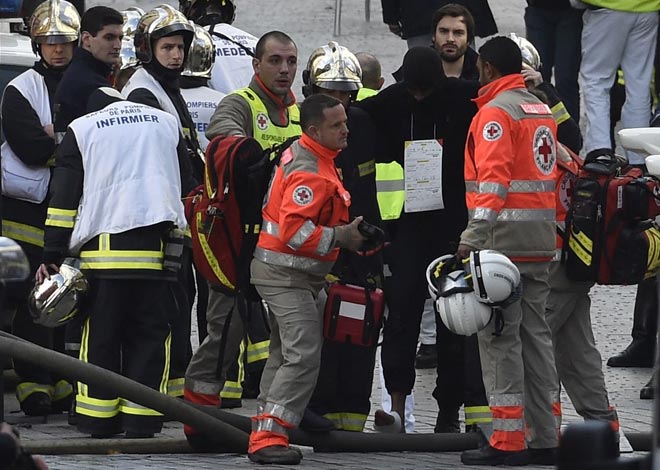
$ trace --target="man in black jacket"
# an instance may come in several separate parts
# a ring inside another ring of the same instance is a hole
[[[55,98],[56,107],[54,127],[57,134],[62,136],[70,122],[85,114],[88,99],[92,92],[98,88],[109,85],[110,76],[114,66],[118,64],[123,34],[122,30],[123,18],[117,10],[103,6],[97,6],[87,10],[81,19],[81,46],[75,50],[74,57],[57,90]]]
[[[421,316],[427,288],[424,275],[427,266],[435,258],[452,252],[467,221],[467,210],[465,204],[465,186],[463,174],[463,152],[468,128],[476,109],[471,100],[476,94],[479,83],[445,78],[440,57],[433,48],[419,47],[408,51],[403,62],[403,82],[392,85],[375,96],[355,104],[369,113],[384,136],[389,153],[381,155],[382,162],[395,160],[405,169],[408,150],[413,145],[430,145],[436,142],[440,145],[442,172],[442,208],[420,210],[409,206],[409,200],[398,219],[391,222],[388,228],[391,241],[388,263],[392,272],[391,285],[386,286],[386,295],[390,313],[384,331],[382,360],[387,390],[392,396],[392,410],[403,417],[405,398],[412,390],[415,379],[414,361]]]

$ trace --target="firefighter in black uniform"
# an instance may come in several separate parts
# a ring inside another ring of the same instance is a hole
[[[382,225],[376,197],[375,174],[375,156],[386,151],[381,146],[383,141],[371,118],[363,110],[351,106],[361,86],[361,70],[358,60],[349,50],[332,41],[312,52],[303,75],[304,85],[303,92],[306,97],[319,93],[332,96],[342,101],[347,111],[349,134],[347,147],[339,153],[335,161],[341,173],[344,187],[350,192],[352,203],[349,209],[351,217],[363,216],[365,221],[375,225]],[[319,431],[333,428],[349,431],[362,431],[371,406],[370,400],[375,362],[376,344],[371,347],[325,340],[323,345],[320,372],[315,391],[301,424],[301,428]],[[383,266],[381,253],[365,256],[342,250],[330,276],[334,280],[339,280],[348,284],[382,288],[383,282]],[[318,415],[325,417],[327,422],[318,419]]]
[[[203,159],[197,136],[196,127],[188,111],[187,104],[181,93],[179,81],[194,37],[194,27],[182,13],[167,5],[160,5],[143,15],[136,30],[134,42],[136,50],[136,56],[141,65],[131,77],[121,91],[131,101],[146,104],[167,112],[175,117],[186,145],[196,181],[202,181],[204,169]],[[191,313],[195,295],[195,284],[192,267],[192,242],[187,235],[183,267],[179,274],[179,283],[172,285],[171,295],[178,306],[178,312],[170,320],[172,327],[172,361],[170,375],[169,392],[171,396],[183,396],[185,371],[192,356],[192,350],[190,342],[191,320]]]
[[[6,139],[1,148],[5,186],[3,190],[3,235],[18,242],[28,257],[32,271],[36,271],[42,257],[44,224],[48,205],[47,194],[50,176],[50,166],[56,147],[53,129],[53,99],[56,88],[72,58],[80,27],[80,18],[75,8],[65,0],[41,3],[35,10],[30,22],[30,33],[34,48],[41,58],[33,67],[11,81],[5,90],[2,101],[3,131]],[[72,386],[68,382],[54,378],[49,372],[33,365],[16,360],[13,365],[20,381],[15,390],[21,407],[26,415],[39,415],[68,410],[73,394]],[[31,281],[11,285],[5,307],[15,311],[13,333],[41,346],[53,348],[54,331],[34,324],[27,309],[27,297],[31,287]]]
[[[143,105],[123,101],[120,93],[110,88],[101,88],[93,93],[89,100],[90,113],[72,122],[57,152],[46,225],[43,263],[36,274],[38,284],[60,265],[65,256],[76,253],[80,258],[80,267],[89,282],[89,291],[81,307],[84,323],[81,345],[80,359],[123,375],[167,394],[171,337],[168,319],[169,313],[175,306],[167,295],[168,284],[176,281],[183,248],[183,230],[186,226],[180,194],[182,185],[188,184],[190,167],[178,133],[176,120],[168,113]],[[160,413],[119,397],[101,387],[79,383],[76,404],[79,430],[95,437],[107,437],[126,431],[126,437],[144,438],[160,432],[163,418]]]

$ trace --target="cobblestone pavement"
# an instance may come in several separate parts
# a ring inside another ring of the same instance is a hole
[[[332,39],[335,0],[235,0],[238,6],[236,26],[258,35],[275,28],[289,33],[298,45],[301,71],[311,50]],[[244,456],[228,455],[167,454],[163,455],[48,455],[44,457],[52,470],[79,470],[208,469],[256,468]],[[381,19],[380,1],[371,1],[371,23],[365,22],[364,8],[368,0],[343,0],[342,34],[337,40],[353,51],[375,52],[383,64],[383,74],[391,84],[390,73],[398,67],[405,52],[405,42],[388,32]],[[469,468],[460,464],[459,453],[433,453],[321,454],[305,448],[303,462],[298,469],[347,469],[373,470],[396,469],[438,469]],[[598,345],[604,360],[627,345],[630,337],[635,289],[630,287],[596,287],[593,292],[592,317]],[[639,390],[650,377],[650,369],[616,369],[604,367],[611,401],[619,409],[622,431],[627,432],[649,431],[652,420],[652,402],[639,400]],[[50,418],[48,423],[31,421],[21,416],[14,396],[6,394],[7,419],[18,423],[26,446],[37,449],[54,441],[89,443],[89,439],[69,427],[64,416]],[[415,393],[416,407],[416,432],[432,432],[437,407],[431,395],[435,382],[435,373],[430,370],[420,370],[418,376]],[[501,32],[524,32],[522,18],[525,1],[521,0],[491,0],[490,4]],[[182,426],[177,423],[167,423],[163,432],[154,442],[181,446],[183,438]],[[106,4],[122,9],[136,4],[146,9],[163,2],[159,0],[87,0],[88,6]],[[580,421],[567,396],[563,393],[564,421],[569,423]],[[372,416],[380,398],[380,387],[376,380],[374,386]],[[247,400],[238,412],[248,416],[254,409],[253,401]],[[294,86],[294,91],[301,98],[299,77]],[[169,1],[174,6],[179,2]]]

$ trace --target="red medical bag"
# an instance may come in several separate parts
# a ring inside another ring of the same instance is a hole
[[[330,286],[325,307],[323,332],[326,339],[332,341],[368,347],[374,346],[377,342],[382,322],[384,309],[384,293],[380,288],[368,289],[358,286],[339,283],[335,283]]]

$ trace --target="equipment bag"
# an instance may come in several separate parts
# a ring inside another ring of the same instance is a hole
[[[328,291],[328,297],[325,305],[323,334],[326,340],[368,347],[374,346],[377,342],[383,317],[384,307],[384,295],[382,290],[378,288],[369,289],[358,286],[336,282],[331,285]]]
[[[566,265],[567,277],[577,281],[592,281],[602,284],[615,284],[624,285],[637,283],[646,275],[638,272],[641,268],[625,267],[621,264],[615,266],[615,253],[620,260],[621,254],[630,250],[635,251],[635,247],[626,247],[625,243],[631,243],[634,237],[630,235],[642,221],[654,217],[660,213],[660,205],[656,206],[659,183],[651,177],[643,177],[640,169],[631,168],[622,175],[607,175],[590,173],[582,169],[575,183],[572,195],[571,208],[567,220],[566,236],[562,258]]]
[[[620,233],[613,256],[612,270],[610,280],[612,284],[636,284],[655,275],[656,271],[660,266],[660,227],[651,219],[626,224]]]
[[[282,153],[296,138],[292,138],[279,145],[264,151],[259,143],[253,138],[236,136],[218,136],[211,141],[206,149],[205,181],[188,196],[186,206],[186,212],[192,235],[194,263],[204,278],[216,289],[230,295],[241,293],[247,298],[257,300],[258,296],[250,282],[250,264],[258,239],[262,221],[262,204],[273,169],[278,164]]]

